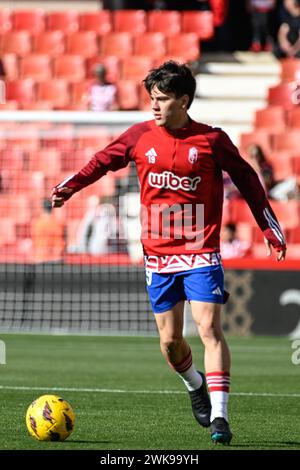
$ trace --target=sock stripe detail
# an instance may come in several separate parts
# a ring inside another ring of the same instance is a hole
[[[212,372],[206,373],[206,377],[214,376],[218,377],[216,376],[226,376],[230,377],[230,372],[226,371],[218,371],[216,372]]]
[[[177,364],[170,364],[172,368],[176,370],[176,372],[181,373],[183,373],[189,369],[192,365],[192,354],[190,349],[189,352],[187,356],[183,359],[181,363]]]
[[[229,393],[229,386],[221,385],[223,386],[212,386],[208,385],[209,392],[222,391]]]
[[[229,393],[230,380],[230,376],[229,372],[223,371],[220,371],[216,372],[207,373],[206,378],[209,391],[210,392],[221,391]]]

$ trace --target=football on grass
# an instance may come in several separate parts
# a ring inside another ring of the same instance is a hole
[[[27,410],[26,417],[26,425],[31,436],[41,441],[64,441],[73,431],[75,419],[74,413],[71,406],[67,401],[60,397],[55,395],[43,395],[33,401]]]

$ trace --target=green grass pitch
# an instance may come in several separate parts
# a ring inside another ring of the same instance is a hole
[[[211,443],[209,431],[200,427],[193,418],[188,397],[182,382],[166,365],[160,353],[158,337],[55,336],[39,335],[6,335],[0,336],[6,347],[7,365],[0,365],[0,404],[1,410],[0,449],[77,450],[95,449],[100,450],[172,450],[237,450],[287,450],[300,449],[300,365],[292,364],[292,341],[286,338],[255,337],[251,338],[229,338],[232,355],[232,392],[229,403],[230,421],[234,436],[230,447],[215,446]],[[75,429],[71,436],[63,443],[35,441],[28,433],[25,424],[26,409],[35,398],[46,393],[59,394],[71,403],[76,415]],[[203,369],[203,351],[198,338],[191,338],[194,360],[199,369]]]

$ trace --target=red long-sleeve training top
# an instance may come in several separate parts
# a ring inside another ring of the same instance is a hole
[[[266,197],[265,192],[255,171],[240,155],[237,149],[223,130],[192,121],[188,127],[177,130],[170,130],[157,126],[152,119],[132,126],[101,151],[97,152],[86,165],[76,174],[65,180],[53,189],[65,186],[72,189],[73,193],[96,181],[110,170],[115,171],[126,166],[131,161],[135,162],[141,189],[141,203],[142,241],[146,255],[165,256],[163,255],[219,252],[219,236],[222,216],[223,194],[222,170],[227,172],[247,202],[258,224],[265,236],[276,249],[281,249],[285,244],[285,240],[275,215]]]

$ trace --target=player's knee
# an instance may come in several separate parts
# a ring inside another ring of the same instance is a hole
[[[222,333],[221,326],[216,322],[214,318],[206,318],[201,321],[198,326],[201,338],[204,343],[208,341],[218,341],[222,338]]]

